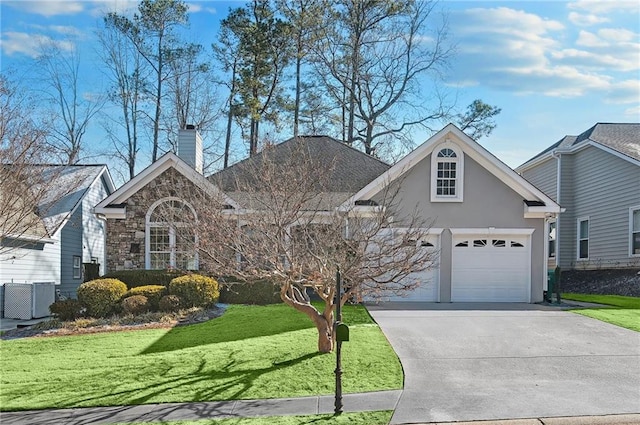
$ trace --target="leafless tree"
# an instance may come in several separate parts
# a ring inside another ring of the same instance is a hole
[[[183,0],[141,0],[138,6],[138,11],[132,19],[114,12],[107,14],[106,19],[126,37],[140,54],[152,71],[152,76],[147,93],[153,100],[154,111],[150,116],[153,126],[153,140],[152,161],[158,159],[160,127],[165,85],[168,75],[167,58],[166,53],[176,47],[182,45],[175,39],[175,28],[186,25],[188,21],[187,6]]]
[[[82,93],[80,87],[80,59],[78,51],[74,49],[69,52],[62,51],[58,43],[54,41],[40,47],[41,53],[37,59],[40,71],[45,82],[45,93],[52,105],[55,116],[51,130],[48,136],[49,143],[55,148],[62,160],[68,164],[75,164],[80,160],[83,147],[83,139],[90,121],[100,109],[104,103],[99,93]]]
[[[245,281],[268,279],[279,283],[282,301],[311,318],[318,331],[318,351],[329,352],[333,349],[333,316],[337,295],[340,303],[406,293],[420,285],[414,274],[432,267],[437,255],[422,245],[430,226],[415,215],[402,217],[395,208],[400,196],[397,190],[383,190],[376,198],[378,204],[367,207],[354,206],[341,209],[336,208],[349,194],[330,192],[329,182],[333,171],[331,164],[314,160],[308,153],[303,142],[293,142],[287,155],[272,154],[273,148],[267,146],[253,161],[242,163],[226,170],[239,173],[214,177],[213,182],[238,204],[223,208],[224,201],[218,200],[216,209],[211,198],[182,193],[198,212],[197,227],[197,244],[202,268],[217,276],[232,276]],[[335,274],[339,267],[346,286],[344,293],[336,295]],[[308,291],[315,293],[324,305],[319,309],[312,303]]]
[[[351,144],[361,144],[367,154],[373,154],[382,141],[404,136],[411,127],[444,117],[448,111],[441,98],[419,89],[431,77],[435,79],[452,54],[452,48],[446,43],[447,27],[444,20],[430,29],[431,20],[435,14],[435,1],[389,0],[369,2],[354,0],[334,0],[327,9],[325,29],[321,42],[316,45],[317,75],[321,77],[332,99],[342,108],[344,140]]]
[[[144,91],[145,71],[140,53],[130,45],[127,38],[116,28],[107,15],[104,19],[104,27],[98,31],[98,36],[101,46],[101,56],[106,68],[108,77],[111,83],[107,99],[119,109],[118,120],[107,115],[103,126],[112,142],[114,156],[125,164],[128,172],[127,179],[132,179],[135,175],[138,156],[141,149],[140,136],[140,122],[144,112]]]
[[[202,134],[211,130],[219,116],[219,108],[210,65],[204,62],[202,55],[203,49],[201,45],[195,44],[186,44],[181,47],[177,47],[166,53],[167,67],[169,71],[169,77],[166,82],[167,105],[164,115],[165,127],[168,141],[173,151],[177,150],[177,137],[178,129],[186,129],[188,124],[195,125]]]
[[[50,236],[43,220],[48,211],[57,201],[75,190],[77,184],[72,181],[60,188],[57,177],[63,172],[63,167],[54,167],[46,165],[53,157],[52,148],[46,140],[49,129],[41,123],[34,122],[32,118],[35,101],[5,75],[0,75],[0,254],[6,254],[17,251],[24,246],[42,241]],[[7,258],[3,255],[0,259]]]

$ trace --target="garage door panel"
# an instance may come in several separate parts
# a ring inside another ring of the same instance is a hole
[[[530,259],[529,238],[521,235],[509,235],[505,234],[500,236],[490,235],[476,235],[470,236],[456,235],[453,241],[452,258],[452,302],[528,302],[530,287]]]
[[[385,298],[390,301],[425,302],[435,302],[439,301],[439,265],[437,260],[432,267],[427,270],[410,274],[403,279],[403,285],[397,285],[396,288],[408,285],[416,285],[416,289],[409,291],[405,291],[401,294],[394,294],[393,291],[389,291]],[[439,235],[426,235],[420,240],[414,241],[418,246],[436,256],[439,254],[438,248],[440,244]],[[403,229],[393,229],[401,236]],[[389,287],[394,288],[393,283]]]

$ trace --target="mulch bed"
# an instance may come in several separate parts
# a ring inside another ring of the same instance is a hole
[[[50,328],[46,323],[42,323],[27,327],[14,329],[4,332],[0,335],[0,339],[6,340],[30,337],[40,337],[57,336],[80,335],[92,334],[105,332],[126,331],[150,329],[168,329],[178,326],[187,325],[204,322],[220,316],[224,313],[226,306],[221,305],[212,308],[189,313],[171,320],[156,322],[135,323],[126,325],[118,324],[103,324],[95,326],[81,327],[68,327]]]

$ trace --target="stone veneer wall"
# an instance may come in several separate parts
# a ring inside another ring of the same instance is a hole
[[[185,195],[196,190],[194,184],[171,167],[132,196],[126,203],[126,219],[107,219],[107,271],[134,269],[145,269],[145,217],[151,205],[159,199],[171,196],[182,198],[188,202]],[[192,204],[198,215],[198,206]]]

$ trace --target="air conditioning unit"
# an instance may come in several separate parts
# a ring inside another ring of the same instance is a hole
[[[55,300],[55,282],[39,282],[37,283],[5,283],[4,304],[4,317],[7,318],[27,320],[50,316],[49,307]]]

